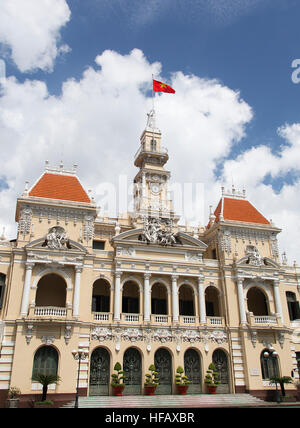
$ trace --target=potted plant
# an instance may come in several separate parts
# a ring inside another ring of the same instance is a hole
[[[157,372],[155,367],[153,364],[149,366],[149,371],[152,373],[147,373],[145,376],[145,380],[144,384],[145,392],[146,395],[154,395],[155,393],[156,387],[159,385],[157,376],[158,372]]]
[[[280,385],[281,393],[283,400],[286,395],[284,385],[293,383],[293,379],[289,376],[277,377],[279,376],[274,376],[270,378],[270,384],[275,384],[276,388],[275,395],[275,401],[279,402],[281,401],[280,392],[277,388],[277,385]]]
[[[216,392],[218,384],[220,384],[219,377],[219,372],[216,371],[216,367],[213,362],[209,366],[207,371],[206,372],[205,380],[204,381],[207,385],[208,393],[211,394],[216,394]]]
[[[32,380],[35,381],[39,382],[42,386],[42,396],[41,400],[34,403],[34,407],[51,407],[53,406],[53,402],[51,400],[47,400],[48,386],[51,384],[56,384],[60,381],[60,377],[58,375],[54,374],[50,374],[46,375],[41,373],[38,373],[32,376]]]
[[[21,393],[20,389],[16,387],[11,387],[9,390],[8,394],[7,405],[8,408],[17,408],[19,404],[19,399],[18,397]]]
[[[184,373],[184,369],[180,366],[178,366],[175,377],[176,377],[175,383],[176,383],[178,393],[181,395],[186,395],[190,382],[188,379],[188,378]]]
[[[112,377],[111,385],[113,389],[113,392],[114,396],[122,396],[125,386],[124,382],[123,382],[125,378],[124,376],[124,372],[120,363],[118,362],[117,362],[114,367],[114,370],[118,373],[114,373],[110,376]]]

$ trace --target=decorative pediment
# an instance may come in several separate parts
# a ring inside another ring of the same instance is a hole
[[[271,259],[267,257],[262,258],[258,259],[253,259],[248,255],[246,255],[235,262],[235,265],[240,265],[252,267],[269,267],[277,269],[277,270],[280,269],[280,265],[278,263]]]
[[[183,232],[180,232],[172,234],[174,239],[170,238],[166,240],[162,239],[159,239],[159,235],[153,237],[149,239],[145,238],[145,233],[143,227],[138,229],[132,229],[128,231],[123,232],[112,239],[113,243],[116,245],[121,244],[119,245],[140,244],[144,243],[148,245],[159,245],[165,247],[184,247],[188,246],[192,250],[196,250],[202,252],[206,251],[207,245],[198,239],[191,236]]]
[[[85,247],[81,244],[77,242],[70,239],[68,239],[68,243],[57,248],[57,247],[50,245],[50,246],[46,244],[46,241],[47,237],[42,237],[31,242],[25,246],[26,251],[27,250],[41,250],[43,249],[51,251],[56,251],[73,252],[73,251],[83,253],[87,253],[87,251]]]

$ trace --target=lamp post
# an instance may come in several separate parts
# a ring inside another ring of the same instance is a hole
[[[74,350],[73,349],[72,354],[75,360],[78,360],[78,372],[77,377],[76,394],[74,408],[78,408],[78,403],[79,387],[79,383],[80,369],[81,361],[86,359],[88,356],[88,351],[86,351],[78,349],[79,350]]]

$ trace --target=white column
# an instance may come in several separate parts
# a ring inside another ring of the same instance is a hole
[[[283,315],[281,303],[280,297],[279,286],[279,280],[274,280],[274,295],[275,301],[276,313],[280,316],[281,320],[282,324],[283,322]]]
[[[115,278],[114,297],[114,320],[116,321],[120,321],[120,304],[121,284],[121,272],[116,272],[115,274]]]
[[[200,322],[201,324],[205,324],[206,322],[206,312],[205,299],[203,281],[204,281],[202,277],[198,277],[198,296],[199,302]]]
[[[75,317],[79,317],[80,297],[80,290],[81,280],[82,266],[75,266],[75,283],[74,287],[73,306],[73,316]]]
[[[151,302],[150,283],[149,279],[150,281],[151,274],[147,273],[145,273],[144,276],[144,321],[150,322],[151,310]]]
[[[178,322],[179,320],[179,308],[178,291],[177,282],[178,276],[176,275],[172,275],[172,306],[173,318],[173,322]]]
[[[30,291],[31,282],[32,274],[32,270],[34,266],[34,263],[31,263],[27,262],[26,265],[26,269],[24,286],[22,300],[21,309],[21,311],[20,315],[23,316],[27,316],[28,312],[29,297]]]
[[[244,298],[243,283],[243,279],[241,278],[237,278],[238,299],[239,303],[240,320],[241,324],[246,324],[247,322],[246,318],[246,314]]]

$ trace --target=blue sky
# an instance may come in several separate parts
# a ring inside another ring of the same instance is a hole
[[[225,115],[211,123],[203,135],[218,127],[215,137],[221,146],[224,137],[224,150],[216,147],[217,156],[206,155],[208,142],[204,138],[196,145],[202,172],[206,167],[214,172],[210,175],[195,171],[196,181],[209,181],[208,190],[213,193],[220,183],[233,181],[238,187],[247,184],[252,201],[261,204],[261,211],[274,218],[284,228],[287,221],[300,232],[293,220],[299,215],[299,204],[295,201],[299,186],[299,168],[296,163],[300,141],[298,133],[300,85],[292,82],[292,61],[300,56],[300,2],[295,0],[55,0],[57,8],[47,9],[48,0],[28,0],[31,6],[25,9],[23,0],[12,0],[19,8],[20,16],[15,15],[0,33],[0,53],[5,62],[8,79],[15,77],[17,84],[11,83],[9,96],[2,96],[2,106],[9,118],[16,114],[15,108],[9,111],[17,96],[25,92],[29,102],[19,114],[25,116],[25,112],[31,105],[35,114],[42,109],[51,113],[55,107],[71,113],[66,94],[76,97],[79,91],[82,103],[89,90],[93,73],[85,74],[90,69],[98,75],[124,60],[129,68],[124,71],[124,77],[134,62],[131,52],[137,48],[145,58],[138,61],[149,74],[149,86],[154,64],[159,63],[159,77],[177,86],[176,101],[160,97],[162,131],[169,143],[170,165],[174,171],[175,179],[180,177],[184,165],[174,159],[178,153],[177,147],[188,143],[171,144],[175,134],[174,114],[173,118],[174,136],[166,116],[176,103],[187,103],[186,114],[195,113],[198,107],[189,100],[198,89],[205,90],[212,84],[221,108],[230,110],[227,128]],[[146,113],[139,115],[140,94],[134,93],[128,103],[133,103],[135,107],[127,138],[132,140],[124,157],[122,171],[131,174],[132,160]],[[32,180],[46,157],[51,155],[47,148],[43,151],[41,144],[35,149],[36,163],[34,169],[20,160],[18,164],[21,177],[26,175]],[[34,124],[34,132],[21,129],[30,142],[48,137],[40,122]],[[100,172],[93,178],[89,166],[82,161],[81,176],[93,185],[106,178]],[[6,189],[18,189],[17,177],[6,171],[4,166],[1,181]],[[29,34],[34,25],[23,21],[32,6],[31,16],[36,13],[36,28],[41,24],[40,33]],[[68,147],[62,149],[59,139],[50,147],[66,157],[66,163],[70,163]],[[129,120],[125,107],[119,108],[117,121],[120,130],[122,123]],[[110,157],[109,148],[105,146],[99,135],[98,153]],[[191,85],[190,76],[195,76],[195,92],[186,92]],[[207,99],[206,107],[213,118],[217,108],[210,110],[211,100]],[[10,136],[11,127],[0,135],[3,141]],[[238,94],[229,106],[223,99]],[[216,203],[219,196],[216,192],[208,202]],[[115,55],[109,59],[103,54],[107,49]],[[93,121],[89,138],[96,140],[98,134],[92,135]],[[283,246],[288,247],[289,238],[287,234]],[[201,152],[206,160],[206,164],[201,165]],[[12,156],[16,156],[22,146],[20,138],[20,145]],[[287,211],[282,211],[282,200],[286,203]],[[125,149],[116,143],[116,151]],[[17,115],[12,122],[16,128]],[[21,56],[27,50],[27,58]],[[41,56],[49,62],[41,62]],[[99,102],[103,101],[99,91]],[[147,78],[142,76],[143,85]],[[186,159],[195,155],[191,152]],[[257,193],[258,185],[262,196]],[[34,84],[40,81],[44,86]],[[221,119],[222,129],[218,128]],[[92,107],[82,104],[87,109]],[[92,109],[89,116],[94,116]],[[195,129],[193,135],[200,131]]]
[[[276,146],[283,143],[276,133],[276,129],[284,123],[295,123],[298,119],[300,86],[293,83],[291,79],[293,59],[300,57],[300,29],[299,25],[300,5],[297,0],[164,0],[158,1],[128,0],[67,0],[71,13],[71,19],[61,31],[61,38],[71,49],[69,53],[57,59],[52,73],[39,70],[28,73],[20,73],[12,61],[7,63],[7,74],[15,75],[19,79],[40,79],[46,82],[50,93],[59,95],[62,83],[71,77],[79,80],[84,70],[93,63],[96,56],[107,48],[126,55],[134,48],[140,48],[150,62],[159,61],[163,67],[163,77],[168,79],[171,73],[180,70],[187,74],[193,74],[210,79],[217,79],[225,85],[240,92],[241,96],[253,108],[254,117],[247,130],[247,137],[241,147],[234,147],[229,157],[234,156],[248,146],[267,144],[276,150]],[[274,180],[273,187],[277,188],[281,184]]]

